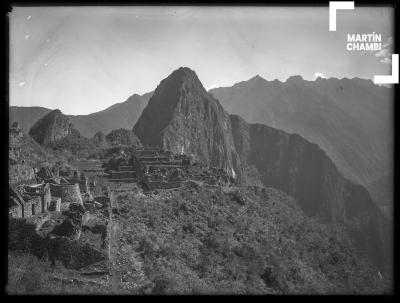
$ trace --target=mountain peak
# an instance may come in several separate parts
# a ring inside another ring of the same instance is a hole
[[[194,71],[187,67],[180,67],[172,72],[168,77],[164,79],[160,84],[164,82],[163,81],[176,81],[181,82],[185,81],[192,80],[200,82],[195,72],[196,71]]]
[[[60,116],[64,116],[64,115],[60,109],[55,109],[51,111],[47,114],[50,116],[55,116],[53,117]]]
[[[267,82],[267,80],[266,80],[258,74],[257,75],[248,80],[248,82],[253,82],[257,83],[262,82]]]
[[[173,74],[176,73],[184,74],[187,75],[191,75],[196,74],[195,71],[187,67],[180,67],[174,71]]]
[[[300,83],[304,81],[305,80],[301,77],[303,76],[297,75],[293,75],[295,76],[290,76],[286,81],[286,83]]]
[[[44,116],[35,123],[29,131],[29,135],[37,142],[42,145],[50,145],[65,138],[66,137],[72,134],[78,135],[80,133],[74,129],[68,117],[63,114],[59,109],[55,109]]]
[[[257,76],[256,74],[253,78],[249,79],[252,80],[255,79],[253,80],[263,79],[258,73]]]
[[[196,80],[199,82],[200,82],[195,71],[187,67],[180,67],[171,73],[166,79],[172,79],[176,80],[177,79],[181,80],[190,79]]]
[[[175,71],[160,83],[133,129],[135,133],[143,145],[161,147],[175,152],[188,154],[200,161],[225,170],[231,172],[233,168],[236,174],[238,172],[237,167],[240,160],[234,152],[233,139],[229,132],[229,117],[220,104],[213,96],[206,91],[195,72],[187,68],[181,68]]]
[[[203,86],[198,77],[194,71],[187,67],[181,67],[171,73],[167,78],[163,79],[155,90],[154,95],[162,95],[164,96],[172,94],[174,95],[174,98],[162,98],[164,102],[172,102],[176,101],[176,94],[184,94],[190,92],[193,94],[203,95],[208,94],[206,90]]]

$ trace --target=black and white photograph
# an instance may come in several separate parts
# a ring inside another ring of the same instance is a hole
[[[3,289],[9,295],[394,295],[394,103],[399,64],[395,44],[395,5],[362,5],[355,1],[327,1],[319,5],[277,5],[192,5],[165,4],[97,5],[12,5],[7,15],[8,53],[8,185],[7,280]]]

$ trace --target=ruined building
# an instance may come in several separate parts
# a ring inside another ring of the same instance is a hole
[[[182,154],[175,154],[171,151],[159,148],[150,148],[138,148],[133,150],[131,160],[131,165],[126,167],[121,165],[119,169],[123,170],[131,168],[136,175],[137,180],[142,182],[145,187],[150,190],[157,189],[165,189],[181,187],[186,180],[194,180],[203,181],[209,184],[215,185],[222,182],[226,183],[232,181],[223,169],[209,168],[197,162],[192,161],[188,155]]]

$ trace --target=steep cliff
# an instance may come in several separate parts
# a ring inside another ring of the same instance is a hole
[[[236,175],[241,168],[240,161],[235,149],[230,127],[230,120],[228,115],[217,100],[207,93],[194,71],[187,68],[179,68],[160,83],[133,129],[143,145],[158,146],[180,153],[190,154],[199,160],[212,166],[223,168],[231,174]]]
[[[389,222],[373,202],[369,194],[365,188],[344,178],[335,165],[318,145],[309,142],[297,134],[291,134],[260,124],[248,124],[239,116],[231,115],[231,121],[233,136],[237,153],[240,155],[243,165],[254,165],[260,174],[263,184],[280,189],[294,197],[299,205],[307,215],[319,218],[322,222],[331,223],[338,227],[344,227],[347,231],[358,248],[367,253],[377,266],[383,269],[389,270],[391,239],[390,226]]]

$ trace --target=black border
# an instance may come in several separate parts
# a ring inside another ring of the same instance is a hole
[[[1,117],[1,124],[0,129],[2,137],[8,141],[9,115],[8,117],[9,98],[8,86],[9,70],[9,24],[7,14],[12,10],[12,6],[120,6],[143,5],[149,6],[174,5],[181,6],[185,5],[198,6],[281,6],[285,7],[306,6],[328,6],[330,1],[311,1],[297,2],[293,0],[280,1],[251,1],[247,2],[225,1],[209,1],[205,0],[197,1],[190,0],[186,1],[116,1],[112,2],[108,1],[53,1],[49,0],[33,1],[28,1],[10,1],[5,3],[1,2],[2,15],[3,39],[4,45],[3,52],[2,68],[4,73],[3,90],[0,113]],[[364,299],[369,297],[383,299],[391,299],[397,297],[399,293],[398,274],[398,261],[396,257],[399,251],[398,246],[398,231],[399,205],[396,203],[399,198],[399,187],[397,187],[399,179],[399,161],[397,156],[399,148],[399,134],[398,129],[399,123],[397,118],[400,106],[396,104],[399,95],[399,84],[394,85],[394,106],[393,110],[394,132],[394,210],[393,233],[393,280],[394,284],[393,291],[393,295],[378,295],[374,296],[362,295],[339,295],[340,299],[349,297]],[[1,152],[4,153],[1,158],[1,180],[2,178],[1,194],[4,198],[1,204],[2,208],[2,230],[1,228],[3,244],[1,251],[2,294],[7,296],[6,290],[8,261],[7,255],[8,229],[8,203],[6,203],[8,194],[8,154],[7,146],[4,142],[1,146]],[[355,0],[355,7],[370,6],[383,6],[395,8],[393,29],[395,41],[398,41],[398,31],[395,29],[399,28],[398,8],[395,1],[375,1]],[[290,295],[286,296],[276,296],[279,298],[301,297],[308,300],[314,298],[321,299],[319,295]],[[398,44],[394,43],[394,53],[399,54],[399,49]],[[323,299],[335,297],[337,295],[322,295]],[[186,294],[178,297],[174,296],[174,300],[180,297],[186,298]],[[47,296],[52,297],[51,295],[43,295],[43,298]],[[269,299],[273,299],[274,297],[269,296]],[[251,296],[257,298],[260,296]]]

